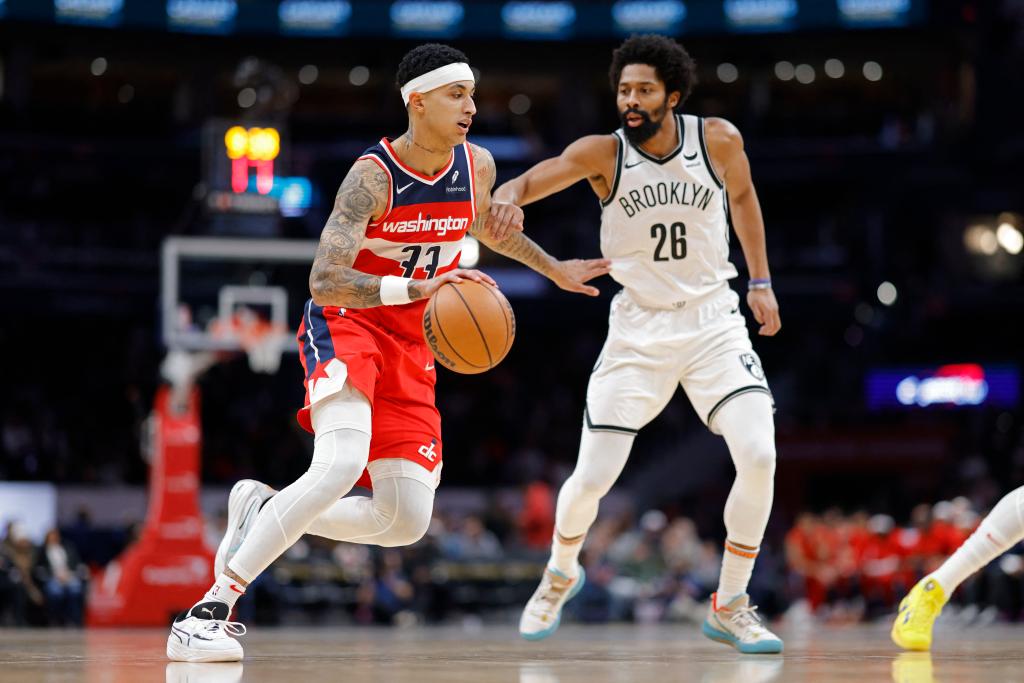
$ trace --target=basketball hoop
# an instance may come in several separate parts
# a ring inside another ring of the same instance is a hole
[[[288,340],[288,332],[283,325],[267,320],[251,308],[239,307],[227,318],[217,318],[211,322],[210,331],[214,338],[235,341],[247,355],[250,368],[253,372],[265,374],[275,374],[280,366],[282,353]]]

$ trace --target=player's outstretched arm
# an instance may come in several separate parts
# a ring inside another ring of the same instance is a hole
[[[617,141],[613,135],[591,135],[579,139],[570,144],[560,155],[538,163],[519,176],[501,185],[494,192],[495,201],[524,206],[567,188],[581,180],[587,179],[602,199],[610,190],[615,170]]]
[[[471,234],[495,252],[518,261],[550,279],[562,289],[594,296],[599,295],[599,289],[583,284],[594,278],[609,272],[611,263],[604,259],[575,259],[563,261],[557,260],[522,232],[522,210],[514,204],[502,202],[496,198],[492,199],[491,190],[496,178],[496,170],[493,158],[487,150],[473,145],[478,216],[470,230]],[[519,230],[502,237],[496,235],[493,228],[496,214],[495,207],[504,205],[500,211],[506,211],[509,206],[517,211]]]
[[[764,220],[753,183],[749,162],[739,130],[729,121],[719,118],[708,118],[705,122],[705,137],[715,172],[724,183],[727,192],[734,229],[739,239],[749,271],[750,279],[771,282],[767,255]],[[757,322],[761,324],[759,334],[772,337],[781,329],[781,323],[777,301],[770,286],[763,289],[753,289],[748,292],[747,300]]]

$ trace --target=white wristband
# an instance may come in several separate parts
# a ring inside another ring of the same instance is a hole
[[[383,305],[398,305],[410,303],[411,301],[408,290],[408,286],[411,279],[397,276],[384,276],[381,278],[380,293],[381,301]]]

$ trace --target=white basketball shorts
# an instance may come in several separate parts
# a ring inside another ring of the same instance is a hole
[[[585,427],[594,431],[635,433],[660,413],[680,384],[703,422],[715,433],[714,417],[729,400],[745,393],[758,392],[771,395],[760,360],[753,350],[744,318],[739,311],[739,295],[726,285],[719,290],[689,302],[682,308],[670,310],[648,308],[635,303],[624,289],[616,296],[611,305],[608,337],[589,381],[585,414]]]

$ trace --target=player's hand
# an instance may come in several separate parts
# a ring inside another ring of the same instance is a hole
[[[556,262],[553,271],[550,275],[550,279],[563,290],[594,296],[598,296],[600,292],[596,287],[584,285],[590,280],[609,273],[611,269],[611,261],[607,259],[572,259]]]
[[[415,300],[430,298],[443,285],[449,283],[459,283],[467,280],[484,283],[497,287],[497,283],[488,275],[478,270],[466,269],[456,269],[434,278],[413,281],[410,290],[410,299]]]
[[[512,203],[492,201],[488,217],[485,225],[485,229],[493,240],[497,242],[503,241],[513,233],[523,231],[524,212],[520,207]]]
[[[770,289],[750,290],[747,295],[747,302],[756,320],[760,325],[759,334],[763,336],[774,336],[781,328],[781,322],[778,305],[774,292]]]

